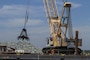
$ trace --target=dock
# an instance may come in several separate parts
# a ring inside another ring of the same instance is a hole
[[[62,55],[63,56],[59,55],[48,55],[34,54],[0,54],[0,60],[90,60],[90,56],[86,56],[74,55],[70,55],[66,56]]]

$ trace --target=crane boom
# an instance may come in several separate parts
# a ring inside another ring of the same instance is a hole
[[[56,0],[43,0],[44,4],[45,12],[46,10],[46,15],[48,19],[50,31],[50,38],[52,39],[53,43],[50,45],[55,46],[60,46],[59,41],[57,39],[58,28],[60,24],[60,18],[58,12],[57,5],[56,4]]]
[[[57,7],[56,2],[56,0],[43,0],[44,4],[44,7],[46,12],[46,16],[49,18],[51,18],[59,16]]]

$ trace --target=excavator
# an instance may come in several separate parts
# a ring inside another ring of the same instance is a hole
[[[75,38],[73,37],[73,33],[71,20],[71,16],[70,13],[72,12],[70,12],[72,4],[71,6],[71,2],[67,1],[68,0],[65,1],[63,0],[63,5],[61,17],[59,14],[58,9],[56,2],[56,0],[43,0],[45,10],[47,19],[48,19],[48,21],[50,32],[50,37],[48,37],[47,42],[46,48],[45,46],[42,50],[42,52],[45,54],[63,54],[70,55],[68,54],[72,55],[70,54],[75,54],[76,51],[79,55],[83,52],[82,51],[81,49],[77,47],[76,48],[76,44],[79,44],[77,46],[81,46],[82,44],[82,39],[78,39],[78,37],[77,39]],[[77,36],[77,34],[75,35]],[[77,50],[75,49],[77,48]],[[76,41],[77,40],[77,43]]]

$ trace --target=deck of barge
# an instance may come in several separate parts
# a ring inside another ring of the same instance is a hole
[[[78,56],[72,55],[64,56],[66,55],[60,56],[62,55],[48,55],[34,54],[0,54],[0,60],[90,60],[90,56]]]

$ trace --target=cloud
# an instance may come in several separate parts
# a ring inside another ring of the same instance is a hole
[[[23,17],[25,16],[26,6],[27,5],[3,5],[0,9],[0,17],[3,18],[10,18]],[[29,6],[28,11],[29,9],[29,16],[34,17],[41,16],[42,16],[43,12],[43,7],[41,6]],[[36,15],[37,15],[38,16],[36,16]]]
[[[35,19],[29,19],[28,21],[28,25],[32,26],[36,26],[41,25],[45,22],[44,21],[39,19],[33,20]]]
[[[25,6],[21,5],[5,5],[1,8],[0,9],[0,17],[9,17],[7,18],[11,17],[9,18],[13,17],[20,16],[24,15],[25,10]]]
[[[72,8],[78,8],[82,6],[81,4],[71,2],[72,6]],[[57,6],[58,4],[60,8],[60,5],[62,9],[64,3],[63,2],[59,2],[61,1],[59,0],[57,2]]]
[[[1,9],[0,7],[0,18],[2,18],[1,23],[0,21],[0,26],[3,26],[6,27],[4,26],[9,27],[13,27],[17,26],[15,27],[19,26],[24,25],[25,17],[26,6],[24,5],[4,5],[4,7],[3,5]],[[32,26],[37,25],[44,23],[42,22],[44,21],[36,17],[41,17],[40,14],[41,16],[43,12],[41,11],[42,7],[34,6],[30,6],[29,9],[29,16],[28,25],[32,25],[30,26],[34,25]]]
[[[81,4],[73,3],[72,1],[72,8],[78,8],[82,6]]]
[[[13,28],[18,27],[24,26],[25,18],[17,18],[15,19],[8,19],[0,22],[0,26],[5,27],[11,27],[9,28],[15,27]],[[27,23],[28,26],[35,26],[40,25],[44,23],[44,21],[42,20],[36,19],[38,20],[30,19],[29,19]]]
[[[87,25],[82,26],[74,27],[74,31],[76,29],[81,31],[79,32],[90,32],[90,27]]]

